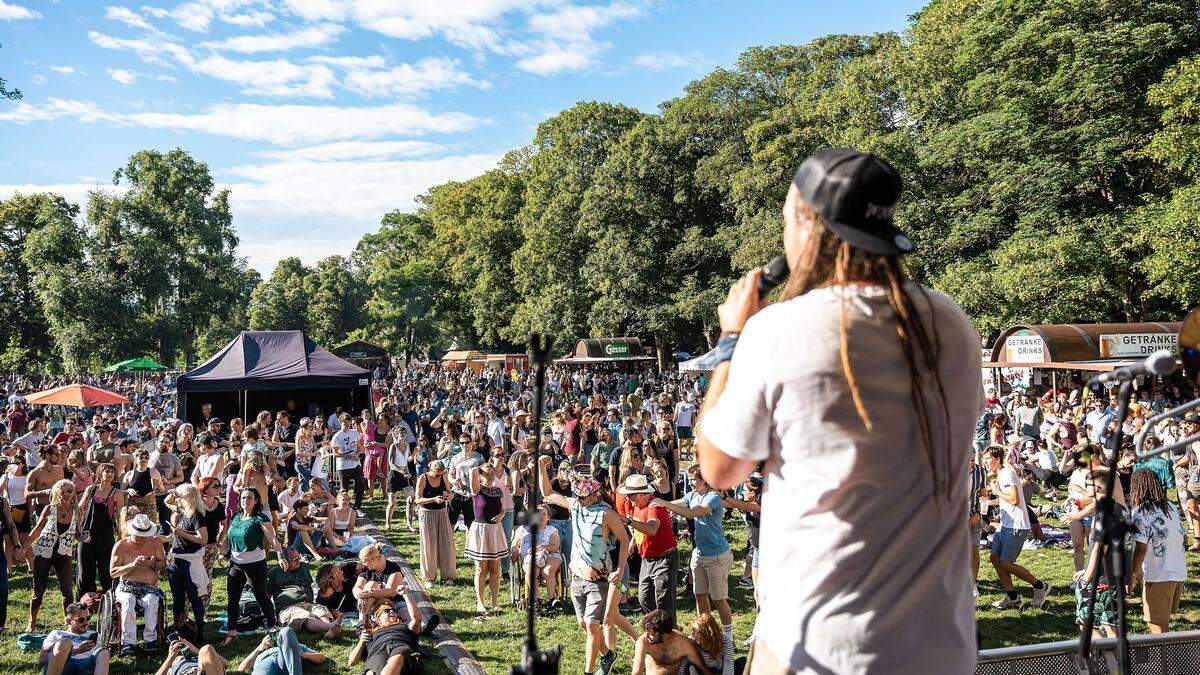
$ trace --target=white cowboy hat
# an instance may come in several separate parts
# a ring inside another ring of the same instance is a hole
[[[627,476],[622,487],[618,489],[618,493],[627,495],[636,494],[651,494],[653,491],[649,485],[645,476],[638,474],[632,474]]]
[[[138,514],[125,525],[126,534],[130,536],[139,537],[148,537],[157,536],[158,532],[157,528],[145,514]]]

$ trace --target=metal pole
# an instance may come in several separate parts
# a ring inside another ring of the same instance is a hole
[[[1117,475],[1117,467],[1123,434],[1123,423],[1127,414],[1133,386],[1131,381],[1123,381],[1118,392],[1118,409],[1115,417],[1116,427],[1109,440],[1111,455],[1108,459],[1108,471],[1105,495],[1097,504],[1097,514],[1100,524],[1099,533],[1093,533],[1093,546],[1103,546],[1105,573],[1110,587],[1116,583],[1117,609],[1118,672],[1122,675],[1129,674],[1129,647],[1126,635],[1126,609],[1125,596],[1126,568],[1123,543],[1125,532],[1125,522],[1115,514],[1115,501],[1113,497]],[[1086,660],[1090,652],[1093,630],[1095,623],[1095,606],[1098,580],[1094,577],[1086,581],[1091,587],[1084,624],[1080,640],[1079,657]]]

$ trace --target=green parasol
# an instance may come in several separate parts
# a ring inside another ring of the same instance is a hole
[[[149,358],[141,357],[120,362],[109,366],[105,368],[105,372],[135,372],[166,371],[166,367]]]

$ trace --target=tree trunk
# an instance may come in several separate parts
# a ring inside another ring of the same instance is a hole
[[[654,337],[656,347],[658,368],[660,372],[665,371],[671,360],[671,354],[667,344],[661,335],[656,333]]]

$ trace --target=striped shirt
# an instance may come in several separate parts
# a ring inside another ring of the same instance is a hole
[[[980,512],[979,492],[986,486],[986,474],[983,468],[977,464],[971,464],[971,489],[969,495],[969,514],[973,515]]]

